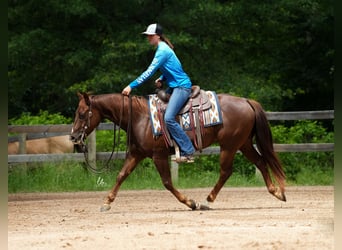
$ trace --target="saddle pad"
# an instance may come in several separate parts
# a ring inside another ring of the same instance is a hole
[[[222,124],[222,116],[221,112],[216,93],[213,91],[205,91],[211,103],[211,108],[204,111],[202,111],[202,115],[204,124],[204,127],[214,126],[215,125]],[[162,134],[162,131],[159,119],[157,103],[160,102],[156,94],[148,95],[148,101],[150,114],[150,118],[152,127],[152,131],[155,136],[158,136]],[[183,114],[178,116],[181,127],[185,130],[191,130],[190,121],[190,116],[189,112]],[[193,121],[195,122],[195,116]],[[197,126],[195,123],[195,128]]]

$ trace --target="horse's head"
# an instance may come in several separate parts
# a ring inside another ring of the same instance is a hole
[[[77,93],[77,94],[79,98],[79,102],[78,107],[75,114],[75,119],[73,123],[73,125],[70,136],[70,140],[75,144],[77,144],[84,145],[84,141],[88,135],[92,132],[99,123],[99,119],[95,117],[93,113],[92,106],[92,102],[89,97],[90,96],[86,93]]]

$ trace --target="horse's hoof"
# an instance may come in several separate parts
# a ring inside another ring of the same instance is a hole
[[[284,193],[282,193],[282,199],[281,200],[285,202],[286,202],[286,197]]]
[[[108,204],[103,204],[100,209],[101,212],[105,212],[110,210],[111,208],[112,207]]]
[[[201,204],[200,202],[199,207],[198,209],[201,210],[210,210],[210,208],[209,204]]]
[[[190,200],[191,203],[190,208],[193,210],[210,210],[210,207],[208,202],[205,202],[204,204],[197,202],[193,201],[195,200]]]
[[[274,194],[275,197],[282,201],[286,202],[286,197],[284,193],[285,192],[281,192],[278,188]]]
[[[197,204],[194,200],[190,200],[190,204],[191,203],[189,207],[193,210],[196,210],[197,208]]]

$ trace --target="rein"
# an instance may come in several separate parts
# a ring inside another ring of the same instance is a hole
[[[85,162],[87,166],[88,170],[96,174],[100,174],[105,172],[109,170],[109,162],[111,161],[114,154],[115,148],[117,148],[116,152],[116,156],[115,159],[119,158],[118,157],[118,147],[120,144],[120,132],[122,122],[124,106],[124,97],[122,94],[122,102],[120,110],[120,115],[118,129],[118,136],[116,136],[117,125],[114,122],[113,133],[113,144],[112,151],[110,156],[107,160],[105,166],[100,169],[94,167],[89,163],[88,156],[88,150],[86,145],[84,143],[82,146],[83,151],[85,159]],[[129,117],[128,120],[127,133],[126,148],[125,152],[127,157],[129,151],[129,147],[131,142],[131,128],[132,123],[131,119],[132,115],[132,100],[130,95],[129,97],[129,108],[128,113]],[[85,137],[85,131],[90,125],[90,119],[92,115],[91,106],[92,103],[90,101],[88,116],[87,124],[88,125],[84,126],[82,137],[82,142]]]

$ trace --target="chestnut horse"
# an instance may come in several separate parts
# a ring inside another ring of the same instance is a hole
[[[110,209],[110,205],[116,197],[122,183],[143,159],[147,157],[152,159],[160,175],[163,185],[181,202],[192,209],[210,209],[209,204],[215,200],[219,192],[232,173],[233,169],[233,160],[238,149],[260,170],[269,192],[281,201],[286,201],[285,192],[285,175],[279,160],[273,148],[272,135],[266,115],[260,104],[256,101],[224,94],[217,94],[222,114],[223,124],[204,128],[202,142],[203,148],[207,147],[214,143],[218,143],[220,147],[220,175],[216,184],[203,204],[194,201],[189,199],[175,188],[172,183],[169,161],[169,155],[174,154],[166,145],[162,137],[154,138],[152,131],[147,98],[139,96],[132,96],[128,97],[118,93],[97,95],[89,95],[85,93],[78,93],[79,103],[75,114],[75,118],[71,132],[70,139],[76,144],[83,144],[85,139],[99,124],[105,117],[127,132],[130,141],[127,155],[122,168],[117,177],[116,182],[101,206],[101,211],[106,211]],[[259,151],[254,148],[253,143],[254,137]],[[188,135],[193,142],[193,135],[189,131]],[[273,184],[272,175],[278,185]]]

